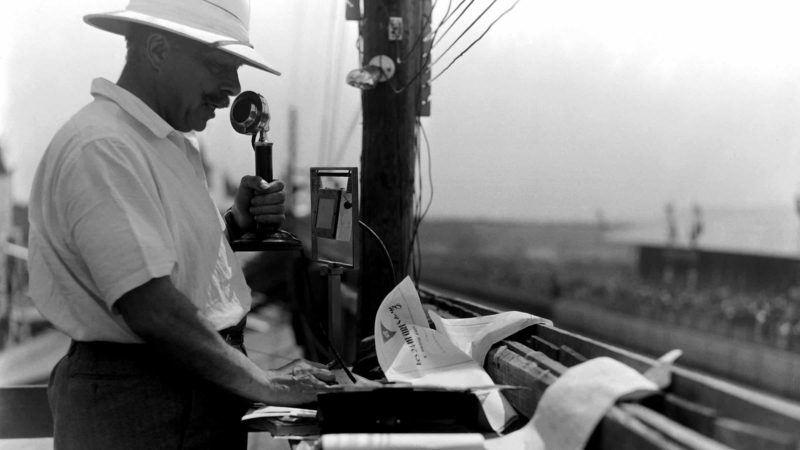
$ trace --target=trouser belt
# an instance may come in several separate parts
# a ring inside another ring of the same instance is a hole
[[[151,353],[150,350],[145,344],[124,343],[120,343],[101,341],[78,341],[72,340],[69,352],[71,355],[79,346],[91,351],[96,354],[103,354],[120,356],[124,355],[129,356],[139,356]],[[240,322],[235,325],[219,331],[220,336],[231,346],[239,347],[243,347],[244,343],[244,330],[246,322],[246,315]]]

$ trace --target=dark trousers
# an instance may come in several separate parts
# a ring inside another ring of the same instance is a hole
[[[245,449],[247,445],[247,434],[241,424],[241,416],[246,412],[249,402],[178,370],[155,355],[147,344],[121,344],[105,342],[73,342],[66,356],[61,359],[52,372],[48,392],[54,420],[54,441],[56,450],[161,449]]]

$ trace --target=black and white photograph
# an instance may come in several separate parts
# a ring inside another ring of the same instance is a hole
[[[212,449],[267,450],[411,449],[470,450],[795,450],[800,447],[800,26],[800,4],[787,0],[563,0],[9,0],[0,5],[0,450]]]

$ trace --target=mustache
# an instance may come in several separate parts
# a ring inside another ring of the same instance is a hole
[[[226,96],[206,96],[204,100],[207,103],[212,105],[217,108],[222,109],[227,108],[230,104],[230,99]]]

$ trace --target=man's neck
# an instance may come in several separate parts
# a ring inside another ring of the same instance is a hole
[[[158,96],[156,91],[153,87],[153,84],[144,79],[145,78],[126,66],[123,70],[116,84],[120,87],[126,90],[136,96],[146,104],[163,119],[166,121],[163,112],[159,109],[157,100]]]

